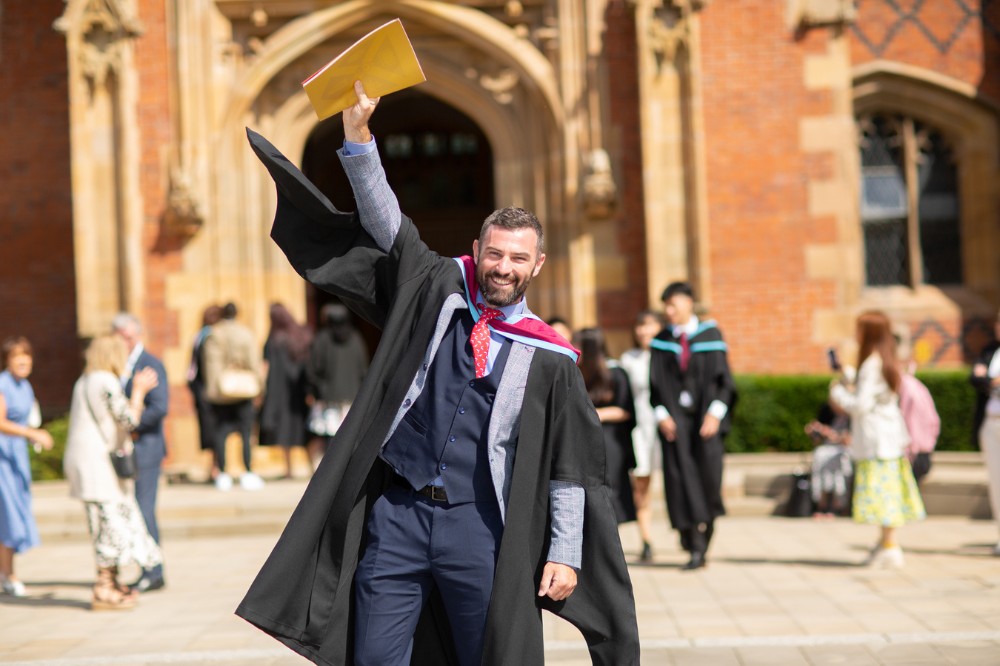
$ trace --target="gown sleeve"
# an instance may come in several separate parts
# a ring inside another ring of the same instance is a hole
[[[442,259],[424,245],[411,221],[403,216],[391,247],[383,250],[365,229],[358,214],[338,211],[323,193],[294,165],[262,136],[248,129],[248,138],[252,148],[274,180],[277,191],[277,205],[271,237],[282,250],[295,270],[305,279],[319,288],[337,296],[357,314],[379,328],[383,328],[399,287],[428,270]]]

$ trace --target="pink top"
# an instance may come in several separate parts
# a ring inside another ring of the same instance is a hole
[[[930,392],[922,382],[912,375],[902,373],[899,389],[899,403],[911,440],[906,452],[908,458],[912,460],[918,453],[929,453],[934,450],[940,431],[940,419]]]

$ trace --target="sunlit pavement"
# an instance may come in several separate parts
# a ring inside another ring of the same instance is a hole
[[[1000,664],[1000,559],[990,554],[998,536],[994,522],[959,518],[933,518],[900,530],[907,565],[901,570],[871,570],[862,566],[877,530],[845,520],[820,521],[751,515],[720,519],[706,569],[691,573],[678,569],[687,560],[658,512],[652,565],[631,565],[645,664],[767,665],[772,664]],[[165,486],[160,493],[168,587],[144,596],[135,611],[91,612],[88,605],[94,569],[81,507],[67,498],[62,484],[42,484],[36,488],[36,510],[46,543],[17,559],[18,572],[29,587],[29,598],[0,597],[0,663],[40,666],[203,664],[273,666],[308,663],[232,614],[273,543],[306,482],[274,481],[261,491],[221,493],[206,485]],[[547,663],[570,665],[591,663],[576,629],[546,615]],[[633,563],[640,546],[634,524],[621,529],[627,559]]]

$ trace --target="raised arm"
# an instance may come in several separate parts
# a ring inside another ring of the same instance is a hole
[[[355,197],[361,225],[383,251],[389,251],[399,230],[401,213],[397,199],[388,184],[368,122],[380,98],[371,99],[365,93],[360,80],[355,85],[358,103],[342,112],[345,136],[345,146],[338,154],[352,187]]]

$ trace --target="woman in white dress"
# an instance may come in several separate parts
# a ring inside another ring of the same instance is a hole
[[[661,314],[653,310],[644,310],[637,315],[633,331],[636,347],[621,354],[620,365],[628,375],[635,405],[636,426],[631,433],[636,463],[632,476],[634,501],[638,526],[643,545],[640,560],[646,562],[652,561],[650,488],[652,472],[660,465],[660,445],[657,433],[657,425],[650,399],[650,343],[663,327],[664,322]]]
[[[160,550],[147,529],[134,496],[134,480],[118,478],[111,460],[114,451],[132,452],[132,441],[128,433],[137,428],[144,406],[145,395],[159,383],[152,367],[144,369],[134,375],[131,398],[125,397],[120,378],[127,360],[127,351],[120,337],[109,334],[96,337],[86,351],[84,372],[74,385],[64,463],[71,496],[83,502],[94,547],[98,574],[93,591],[92,610],[119,610],[135,607],[137,593],[118,581],[119,567],[133,563],[148,569],[160,563],[162,559]]]

